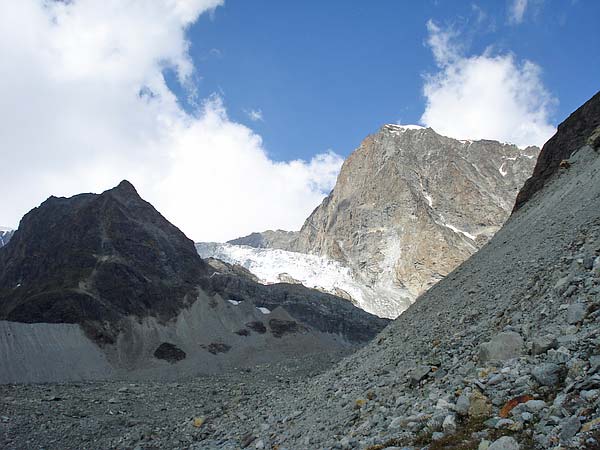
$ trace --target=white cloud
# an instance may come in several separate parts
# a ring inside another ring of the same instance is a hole
[[[426,107],[420,121],[442,134],[461,139],[493,139],[514,143],[520,146],[535,145],[541,146],[556,131],[550,120],[550,112],[556,101],[543,86],[540,67],[529,61],[519,61],[511,54],[494,54],[489,50],[480,55],[465,56],[458,42],[458,34],[452,30],[445,30],[430,21],[428,25],[429,37],[428,41],[439,69],[437,73],[426,77],[424,88]]]
[[[161,75],[166,67],[175,70],[182,84],[193,90],[194,68],[189,56],[185,30],[202,14],[222,4],[223,0],[167,0],[147,2],[116,0],[81,0],[66,2],[21,0],[17,2],[0,2],[0,146],[0,175],[4,188],[0,210],[0,225],[15,225],[23,214],[50,195],[71,195],[81,192],[98,192],[115,185],[124,177],[133,182],[142,195],[192,238],[198,240],[222,240],[265,228],[297,228],[333,184],[342,159],[333,153],[318,155],[311,161],[273,162],[268,156],[259,137],[248,128],[229,120],[220,97],[211,97],[196,114],[190,115],[182,110]]]
[[[258,121],[262,121],[264,120],[262,111],[260,109],[254,110],[256,109],[246,110],[245,112],[249,118],[251,120],[255,122]]]
[[[524,17],[528,4],[528,0],[513,0],[509,8],[509,21],[512,23],[519,24],[523,22]]]

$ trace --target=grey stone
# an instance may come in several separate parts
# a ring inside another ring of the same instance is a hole
[[[573,438],[581,428],[581,422],[577,416],[572,416],[562,423],[561,428],[560,434],[560,438],[561,442],[566,442]]]
[[[588,308],[586,304],[577,302],[579,303],[574,303],[569,306],[567,310],[567,322],[573,325],[583,321],[587,314]]]
[[[502,332],[497,335],[488,342],[480,344],[479,351],[479,357],[480,361],[484,362],[492,360],[505,360],[521,356],[523,352],[523,339],[518,333],[512,332]]]
[[[532,354],[537,355],[542,354],[546,352],[550,349],[554,349],[558,346],[558,342],[555,336],[550,335],[546,335],[533,339],[532,344]]]
[[[433,441],[437,441],[441,439],[445,436],[444,433],[440,432],[435,432],[433,433],[432,434],[432,439]]]
[[[503,429],[511,427],[515,423],[513,420],[504,418],[497,421],[494,427],[497,429]]]
[[[454,415],[450,414],[445,417],[443,421],[442,428],[445,432],[451,434],[455,433],[457,428],[456,419]]]
[[[571,355],[568,349],[564,347],[560,347],[556,350],[552,349],[548,350],[548,356],[551,361],[560,364],[566,363],[571,359]]]
[[[455,408],[457,413],[461,415],[467,415],[470,406],[470,402],[468,394],[463,392],[457,399]]]
[[[412,371],[409,377],[410,385],[414,386],[418,385],[421,381],[427,377],[431,370],[431,366],[419,366]]]
[[[388,426],[389,429],[398,429],[402,427],[403,423],[403,418],[401,417],[397,417],[393,419]]]
[[[560,380],[561,368],[559,365],[552,363],[544,363],[533,367],[532,374],[538,383],[544,386],[553,386],[558,384]]]
[[[548,405],[542,400],[529,400],[524,404],[527,409],[532,412],[537,413],[543,410]]]
[[[517,441],[513,438],[509,436],[503,436],[497,440],[492,443],[488,448],[488,450],[520,450],[520,446]]]

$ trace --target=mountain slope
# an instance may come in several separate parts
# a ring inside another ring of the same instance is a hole
[[[367,287],[375,295],[354,300],[366,310],[384,317],[396,317],[420,294],[432,286],[485,244],[510,214],[517,192],[531,172],[539,149],[532,147],[522,150],[515,146],[491,141],[460,141],[439,135],[431,129],[385,125],[379,132],[365,139],[359,148],[345,161],[333,191],[310,216],[298,233],[268,232],[234,240],[229,243],[263,247],[267,246],[328,257],[349,268],[357,283]]]
[[[600,145],[591,139],[600,128],[589,128],[583,146],[566,153],[552,144],[573,132],[566,121],[542,152],[557,152],[570,163],[545,180],[542,188],[519,208],[487,245],[422,296],[370,344],[323,375],[298,387],[265,407],[285,415],[297,409],[297,419],[269,443],[293,449],[310,448],[366,448],[379,449],[408,446],[414,448],[487,448],[491,441],[500,441],[493,448],[506,449],[561,448],[598,448],[600,416],[599,390],[600,298]],[[600,95],[589,101],[584,110],[598,111]],[[588,121],[600,119],[598,114]]]
[[[0,382],[19,381],[60,381],[76,379],[126,377],[174,377],[201,372],[219,372],[230,368],[283,359],[295,354],[346,351],[372,338],[388,322],[361,311],[346,300],[301,286],[284,284],[266,286],[255,282],[248,273],[210,264],[199,257],[192,241],[141,198],[130,183],[124,181],[116,187],[101,194],[83,194],[68,198],[50,198],[25,216],[9,245],[0,248]],[[91,358],[79,358],[83,351]]]

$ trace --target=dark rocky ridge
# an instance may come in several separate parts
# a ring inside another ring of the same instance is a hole
[[[0,249],[0,320],[30,323],[70,323],[83,325],[89,336],[99,343],[112,344],[122,330],[126,317],[148,318],[154,317],[164,324],[198,301],[206,301],[206,295],[246,302],[273,310],[280,306],[303,325],[324,333],[339,333],[350,342],[362,342],[374,336],[387,322],[365,313],[345,300],[300,286],[281,285],[265,286],[256,283],[249,274],[232,266],[211,265],[199,257],[192,242],[139,195],[129,182],[123,181],[116,187],[101,194],[82,194],[69,198],[51,197],[24,217],[10,244]]]
[[[282,307],[294,318],[319,330],[342,335],[354,342],[366,342],[373,338],[389,321],[369,314],[354,306],[349,301],[341,299],[333,295],[310,289],[298,284],[281,283],[268,285],[257,283],[243,277],[222,274],[221,276],[210,278],[204,288],[211,294],[218,294],[225,298],[237,301],[251,301],[258,307],[262,307],[272,310],[278,307]],[[368,321],[364,320],[367,313]]]
[[[129,182],[123,181],[116,187],[101,194],[82,194],[69,198],[51,197],[24,217],[10,244],[0,250],[0,318],[19,322],[74,323],[114,321],[125,315],[147,316],[152,315],[166,319],[175,315],[181,308],[194,300],[197,282],[209,273],[209,269],[194,250],[193,243],[178,229],[170,223],[148,203],[142,200]]]
[[[559,126],[556,134],[543,146],[532,175],[525,183],[517,197],[513,211],[520,209],[534,194],[540,190],[551,177],[559,171],[561,161],[569,158],[573,152],[585,145],[589,144],[596,148],[600,147],[600,91],[574,112],[563,122]]]

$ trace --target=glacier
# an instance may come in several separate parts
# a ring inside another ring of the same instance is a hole
[[[201,242],[195,244],[199,255],[203,258],[214,258],[230,264],[236,264],[245,268],[257,277],[262,284],[283,283],[298,283],[310,288],[317,289],[346,299],[367,312],[386,318],[396,318],[408,305],[405,298],[398,299],[399,292],[398,287],[373,285],[362,281],[360,275],[354,274],[351,269],[336,261],[322,256],[269,248],[257,248],[248,246],[225,243]]]

